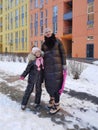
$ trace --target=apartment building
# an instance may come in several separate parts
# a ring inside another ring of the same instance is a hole
[[[98,60],[98,49],[97,51],[98,47],[98,0],[73,0],[73,31],[72,35],[73,33],[72,52],[72,57],[86,58],[88,59],[97,58]]]
[[[33,45],[41,47],[42,44],[44,40],[43,32],[46,27],[50,27],[58,38],[61,39],[66,51],[67,56],[70,57],[71,57],[72,53],[72,0],[26,0],[0,0],[0,52],[3,53],[18,53],[16,54],[24,53],[28,53],[32,47]]]
[[[30,0],[30,4],[29,2],[30,8],[29,7],[30,17],[30,31],[29,36],[31,47],[31,49],[33,45],[41,47],[42,44],[44,40],[43,32],[45,27],[50,27],[59,39],[61,39],[64,45],[67,55],[67,56],[71,56],[72,52],[72,0]]]
[[[29,32],[28,27],[29,29],[29,0],[0,0],[0,52],[3,53],[28,53],[30,50],[29,37],[28,39]]]

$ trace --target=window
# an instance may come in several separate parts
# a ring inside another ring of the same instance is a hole
[[[41,11],[40,14],[40,35],[44,34],[43,33],[43,11]]]
[[[58,8],[59,7],[55,6],[53,8],[53,32],[56,33],[57,33],[57,22],[58,12]]]
[[[34,35],[37,36],[38,34],[38,13],[35,13],[34,22]]]
[[[87,21],[88,28],[92,28],[94,24],[94,0],[93,2],[92,0],[88,2],[88,11],[87,9],[88,17],[88,23]]]
[[[25,25],[27,25],[27,3],[25,6]]]
[[[25,38],[26,48],[27,50],[27,36],[28,38],[27,33],[27,28],[25,31]]]
[[[88,35],[87,40],[94,40],[94,36],[89,36]]]
[[[46,16],[45,21],[45,28],[47,28],[47,24],[48,24],[47,20],[48,14],[48,10],[46,8],[45,13]]]
[[[10,8],[12,8],[13,2],[13,0],[10,0]]]
[[[16,51],[18,48],[18,32],[15,32],[15,39]]]
[[[37,8],[38,6],[38,0],[34,0],[34,7]]]
[[[24,12],[24,7],[23,5],[21,9],[22,11],[22,26],[24,26],[25,19],[24,18],[25,10]]]
[[[44,4],[44,0],[40,0],[40,6],[43,6]]]
[[[91,44],[87,44],[86,49],[86,57],[89,58],[93,58],[94,56],[94,44],[92,42]]]
[[[33,0],[30,0],[30,8],[32,11],[33,7]]]
[[[10,24],[9,19],[9,13],[7,17],[8,23],[7,27],[8,29],[9,31],[9,22]]]
[[[22,50],[24,50],[24,30],[22,30]]]
[[[16,0],[16,6],[19,4],[19,0]]]
[[[19,25],[19,13],[18,8],[15,12],[15,23],[16,29]]]
[[[13,12],[11,12],[10,21],[10,26],[12,30],[13,28]]]
[[[30,35],[32,38],[33,34],[33,15],[31,15],[30,18]]]

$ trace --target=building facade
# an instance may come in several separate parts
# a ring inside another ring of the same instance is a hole
[[[0,53],[28,53],[32,47],[33,45],[41,47],[42,44],[44,40],[43,32],[45,28],[50,27],[59,39],[61,39],[66,51],[67,56],[71,56],[72,52],[72,0],[26,0],[0,0]]]
[[[98,50],[97,52],[98,46],[98,0],[77,0],[73,1],[73,32],[72,53],[72,57],[86,58],[90,59],[88,58],[97,58],[98,60]]]
[[[3,39],[3,9],[2,0],[0,0],[0,52],[2,52]]]
[[[67,57],[84,58],[98,58],[98,50],[97,52],[98,44],[97,45],[98,37],[98,10],[97,6],[98,4],[98,0],[0,0],[0,53],[28,53],[31,49],[33,45],[41,47],[42,44],[44,40],[43,32],[45,28],[50,27],[59,39],[61,39],[65,49]]]
[[[28,31],[29,25],[29,0],[0,0],[0,52],[5,53],[27,53],[30,51],[29,36],[28,38],[29,34],[29,29]]]
[[[33,45],[41,47],[42,44],[44,40],[43,32],[45,28],[50,27],[56,35],[56,37],[60,38],[63,42],[66,52],[68,56],[71,56],[72,50],[72,0],[30,0],[29,6],[30,4],[30,11],[29,9],[30,15],[30,31],[29,36],[31,47],[31,49]]]

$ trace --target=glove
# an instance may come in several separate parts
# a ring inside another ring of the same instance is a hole
[[[63,94],[62,93],[64,90],[65,83],[66,81],[67,71],[65,70],[63,70],[63,81],[61,89],[59,90],[59,94]]]
[[[63,70],[63,76],[66,72],[67,74],[67,70]]]
[[[24,77],[22,76],[21,75],[20,80],[24,80]]]

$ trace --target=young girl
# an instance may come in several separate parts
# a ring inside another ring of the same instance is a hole
[[[35,85],[36,94],[35,95],[35,102],[34,106],[36,109],[40,107],[41,93],[42,92],[41,85],[43,81],[43,70],[44,68],[43,63],[43,59],[41,50],[37,47],[33,47],[32,49],[32,53],[28,55],[30,56],[28,58],[29,62],[25,70],[22,74],[20,78],[22,81],[29,73],[28,80],[28,84],[23,97],[21,105],[21,109],[24,110],[25,110],[27,103],[32,92],[34,88]]]

